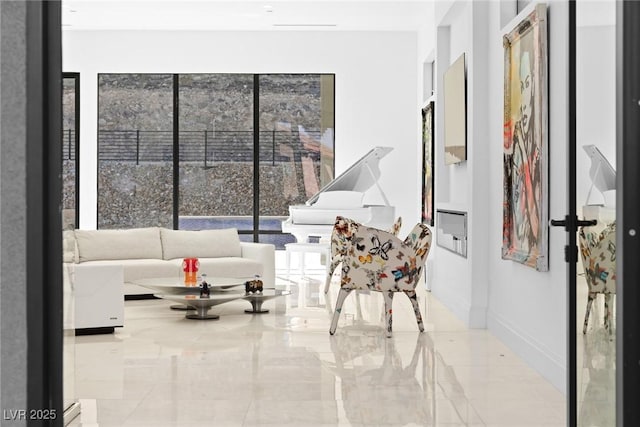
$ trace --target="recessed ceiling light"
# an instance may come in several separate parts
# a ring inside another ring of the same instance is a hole
[[[278,27],[335,27],[338,25],[336,24],[273,24],[273,26]]]

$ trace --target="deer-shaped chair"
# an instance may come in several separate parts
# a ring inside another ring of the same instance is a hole
[[[352,225],[356,223],[355,221],[341,216],[337,216],[332,232],[330,245],[331,259],[327,274],[324,291],[325,295],[329,289],[333,274],[337,266],[342,262],[346,249],[346,243],[348,239],[350,239],[352,232]],[[392,226],[390,232],[397,237],[402,225],[402,218],[398,217]]]
[[[350,236],[346,241],[346,250],[343,256],[342,265],[341,288],[337,298],[330,330],[332,336],[335,332],[345,298],[355,289],[363,289],[383,293],[385,304],[386,328],[388,338],[392,333],[392,305],[394,292],[404,292],[412,303],[419,329],[422,333],[424,328],[415,290],[421,276],[431,246],[432,234],[426,225],[419,223],[415,226],[404,241],[388,232],[356,223],[352,221],[350,225]]]
[[[581,254],[585,275],[589,291],[583,329],[583,334],[586,333],[592,305],[598,294],[604,294],[604,326],[611,334],[613,323],[612,315],[613,307],[612,297],[616,292],[616,223],[614,222],[605,227],[600,233],[592,231],[592,227],[581,227],[578,234]]]

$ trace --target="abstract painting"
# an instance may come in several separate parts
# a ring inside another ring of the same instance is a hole
[[[548,54],[546,6],[542,4],[533,4],[520,14],[503,38],[504,56],[503,191],[503,235],[502,258],[515,261],[542,271],[548,271],[548,193],[548,139],[547,58]]]
[[[423,150],[422,179],[422,210],[421,217],[424,224],[434,225],[434,139],[434,102],[430,101],[422,110],[422,146]]]

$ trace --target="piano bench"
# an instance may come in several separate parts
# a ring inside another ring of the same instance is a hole
[[[300,253],[299,260],[300,273],[304,276],[305,253],[319,253],[325,255],[325,263],[326,273],[328,274],[331,259],[330,246],[329,244],[321,243],[285,243],[286,255],[287,277],[290,273],[290,267],[291,253],[294,252]]]

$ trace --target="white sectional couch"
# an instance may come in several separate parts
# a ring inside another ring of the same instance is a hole
[[[124,296],[131,296],[153,293],[149,289],[135,285],[131,282],[137,279],[157,277],[182,277],[182,260],[187,257],[198,257],[200,265],[199,273],[204,273],[211,277],[248,277],[259,275],[267,287],[273,287],[275,280],[275,246],[268,244],[241,242],[236,229],[203,230],[199,231],[173,230],[156,227],[120,230],[82,230],[66,231],[64,237],[64,260],[69,266],[82,265],[84,269],[93,266],[118,265],[123,267],[124,287]]]

